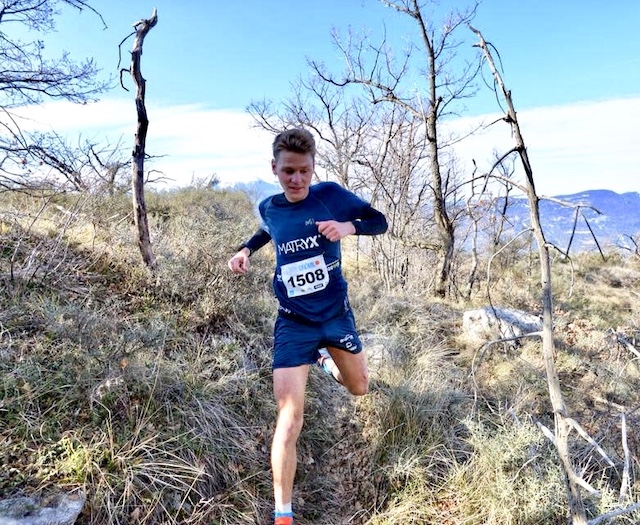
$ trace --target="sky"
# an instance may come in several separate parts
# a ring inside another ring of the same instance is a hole
[[[161,171],[177,186],[216,175],[225,184],[260,179],[276,182],[270,168],[272,134],[256,129],[246,109],[251,103],[266,99],[278,104],[292,95],[292,83],[309,75],[308,59],[323,61],[330,70],[340,72],[344,64],[330,37],[333,30],[344,37],[348,31],[367,32],[375,42],[385,33],[396,50],[419,38],[410,20],[375,0],[241,0],[110,0],[92,3],[102,16],[66,8],[57,20],[57,32],[44,38],[46,52],[54,55],[64,50],[79,60],[91,56],[106,75],[114,76],[114,89],[102,95],[99,102],[81,106],[58,102],[23,109],[28,129],[55,129],[58,133],[114,144],[119,140],[133,144],[136,120],[134,87],[128,74],[122,77],[128,92],[119,85],[119,68],[129,66],[133,24],[157,9],[158,22],[144,40],[141,69],[146,82],[146,105],[150,122],[146,152],[157,157],[146,167]],[[640,15],[640,3],[636,0],[483,0],[472,23],[498,50],[506,86],[510,88],[534,171],[536,187],[540,195],[564,195],[592,189],[608,189],[618,192],[640,191],[640,33],[636,28]],[[490,165],[495,151],[504,153],[514,145],[508,125],[499,123],[459,145],[456,151],[466,168],[474,158],[481,168]],[[467,102],[466,112],[449,124],[458,129],[496,120],[502,113],[491,91],[480,81],[480,94]],[[439,0],[432,13],[437,25],[451,6],[464,6],[466,2]],[[470,31],[460,31],[461,45],[470,47],[478,40]]]

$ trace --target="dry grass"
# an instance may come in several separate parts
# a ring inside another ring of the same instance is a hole
[[[242,279],[227,274],[226,262],[236,244],[255,228],[251,203],[240,194],[195,188],[148,196],[153,243],[161,267],[155,276],[143,269],[134,243],[128,199],[116,196],[57,197],[45,202],[16,194],[0,194],[0,463],[0,495],[42,492],[54,487],[83,487],[88,497],[79,524],[251,524],[267,522],[271,507],[269,448],[275,409],[271,394],[270,349],[275,303],[270,291],[271,255],[268,249],[254,257],[252,274]],[[459,336],[463,309],[486,303],[486,286],[479,282],[471,302],[435,301],[416,291],[391,290],[374,272],[371,260],[345,246],[352,304],[369,353],[372,375],[372,394],[355,400],[317,370],[311,373],[294,503],[300,524],[545,524],[565,522],[566,498],[557,457],[535,423],[553,427],[539,343],[530,340],[514,348],[493,347],[480,355]],[[612,254],[606,262],[588,254],[555,266],[557,361],[570,412],[614,461],[611,467],[585,439],[572,435],[572,454],[583,477],[601,492],[587,498],[590,516],[618,507],[624,457],[620,412],[626,412],[632,479],[626,502],[637,500],[639,362],[624,340],[637,350],[640,331],[637,291],[640,280],[639,262]],[[538,312],[536,258],[520,246],[494,260],[490,294],[495,304]]]

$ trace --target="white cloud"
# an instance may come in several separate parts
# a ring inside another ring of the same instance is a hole
[[[640,117],[640,97],[535,109],[518,112],[518,116],[533,168],[536,187],[540,195],[555,195],[579,192],[590,189],[609,189],[619,192],[640,191],[640,150],[637,146]],[[150,122],[147,141],[147,153],[158,157],[146,166],[161,171],[177,185],[187,184],[194,178],[204,178],[216,173],[224,184],[259,179],[274,181],[269,165],[272,134],[252,127],[252,119],[244,112],[206,108],[200,105],[162,106],[146,104]],[[83,137],[114,143],[122,137],[123,144],[133,144],[137,116],[133,99],[106,99],[100,102],[81,106],[63,102],[25,108],[21,113],[30,119],[26,125],[32,129],[53,129],[72,138],[81,133]],[[494,150],[504,153],[514,145],[509,126],[503,122],[498,122],[484,132],[474,135],[460,144],[456,150],[470,174],[471,158],[476,160],[481,171],[491,166]],[[490,122],[500,118],[500,113],[482,117],[459,119],[453,124],[456,130],[466,129],[482,120]]]
[[[270,149],[272,138],[271,134],[253,127],[251,118],[246,113],[233,111],[208,109],[200,105],[185,105],[165,107],[147,104],[147,115],[149,119],[146,147],[146,152],[154,158],[146,163],[145,168],[160,171],[176,185],[185,185],[195,178],[206,178],[215,174],[226,184],[260,178],[274,180],[270,168]],[[124,145],[133,145],[137,120],[136,108],[132,100],[106,99],[99,102],[85,105],[77,105],[65,102],[58,102],[23,108],[20,112],[23,128],[27,130],[53,130],[73,140],[80,134],[84,137],[115,144],[121,137]]]
[[[54,129],[60,134],[75,133],[92,134],[93,132],[120,133],[132,129],[135,124],[135,107],[133,102],[121,99],[108,99],[102,101],[81,105],[68,102],[54,102],[41,105],[35,105],[23,107],[14,112],[22,117],[21,127],[26,130],[50,130]]]
[[[640,190],[640,149],[637,145],[640,128],[640,98],[629,98],[526,110],[518,113],[518,119],[532,166],[537,191],[542,195],[554,195],[569,194],[592,189],[608,189],[621,193]],[[456,150],[469,170],[471,159],[475,159],[481,170],[489,168],[493,160],[492,150],[505,154],[515,144],[510,127],[500,120],[485,132],[474,136],[461,143]],[[454,124],[455,129],[465,129],[481,121],[494,122],[503,115],[497,114],[471,119],[462,119]]]

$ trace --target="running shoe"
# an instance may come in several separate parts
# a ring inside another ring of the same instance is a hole
[[[326,348],[320,348],[319,350],[320,356],[317,361],[318,366],[327,374],[331,377],[337,382],[339,382],[332,372],[334,365],[333,359]]]
[[[319,350],[320,356],[317,361],[318,366],[326,373],[331,376],[333,376],[332,371],[333,360],[332,360],[331,356],[326,348],[320,348]]]

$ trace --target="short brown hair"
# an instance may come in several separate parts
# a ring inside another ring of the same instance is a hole
[[[273,153],[273,157],[277,160],[278,156],[281,151],[288,151],[298,153],[310,153],[315,160],[316,148],[315,141],[312,134],[307,130],[300,128],[294,128],[279,133],[275,138],[272,145]]]

